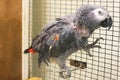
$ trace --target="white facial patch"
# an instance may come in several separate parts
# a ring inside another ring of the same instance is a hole
[[[98,9],[93,10],[94,16],[95,14],[94,18],[98,21],[102,21],[106,19],[108,14],[108,11],[105,11],[105,10],[101,8],[96,8]]]

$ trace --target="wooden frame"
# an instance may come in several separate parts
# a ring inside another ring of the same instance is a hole
[[[29,36],[29,4],[30,0],[22,0],[22,52],[23,52],[25,48],[28,48]],[[28,61],[29,63],[28,56],[29,58],[28,54],[24,54],[22,53],[22,80],[24,80],[28,78],[29,72],[28,65],[29,65]]]

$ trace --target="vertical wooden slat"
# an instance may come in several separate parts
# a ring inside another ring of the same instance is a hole
[[[21,80],[21,40],[22,38],[21,39],[22,28],[21,30],[22,26],[22,17],[21,19],[22,13],[22,0],[0,0],[0,65],[1,63],[0,68],[0,79],[3,80]]]

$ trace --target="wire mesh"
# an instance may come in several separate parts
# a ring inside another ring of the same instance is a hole
[[[73,54],[69,57],[69,59],[73,59],[85,62],[87,63],[87,68],[85,69],[81,69],[73,71],[72,72],[71,78],[68,80],[120,80],[120,1],[118,0],[33,0],[31,4],[32,4],[32,11],[31,9],[32,15],[32,19],[30,23],[32,23],[32,31],[33,37],[38,33],[45,24],[46,23],[52,20],[57,17],[61,17],[75,12],[77,8],[78,8],[82,5],[86,4],[97,5],[103,6],[108,9],[109,13],[112,17],[113,21],[113,25],[111,30],[107,31],[106,29],[101,28],[95,31],[91,36],[89,40],[89,43],[92,43],[95,39],[99,37],[103,37],[105,39],[100,41],[99,41],[98,45],[101,45],[102,48],[98,49],[100,48],[91,49],[90,51],[93,55],[93,57],[89,57],[86,52],[80,51],[79,51]],[[29,63],[32,63],[32,65],[30,69],[32,69],[30,73],[33,76],[38,76],[43,78],[43,80],[66,80],[60,78],[58,73],[59,69],[59,68],[56,64],[52,63],[48,66],[46,66],[43,62],[42,65],[39,69],[37,61],[38,56],[36,53],[33,57],[32,55],[32,61]],[[74,67],[70,66],[69,61],[66,62],[69,67],[73,68]]]

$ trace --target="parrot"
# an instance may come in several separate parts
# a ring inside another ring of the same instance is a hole
[[[106,30],[110,30],[110,29],[112,25],[112,19],[107,9],[101,6],[86,4],[88,5],[83,5],[79,8],[73,13],[65,16],[56,18],[53,20],[47,23],[37,35],[35,38],[33,38],[32,42],[29,48],[25,49],[24,53],[32,53],[30,54],[38,53],[38,63],[40,67],[41,63],[42,62],[43,62],[47,65],[49,65],[50,62],[52,62],[53,57],[55,62],[59,67],[60,69],[59,76],[62,78],[70,78],[71,76],[71,72],[70,68],[66,65],[66,61],[69,56],[79,50],[86,50],[84,51],[88,52],[89,56],[92,56],[89,50],[92,48],[96,48],[94,47],[100,48],[101,46],[95,44],[101,39],[103,39],[102,37],[95,39],[97,40],[90,44],[88,44],[88,40],[91,34],[97,29],[101,27],[106,28]]]

